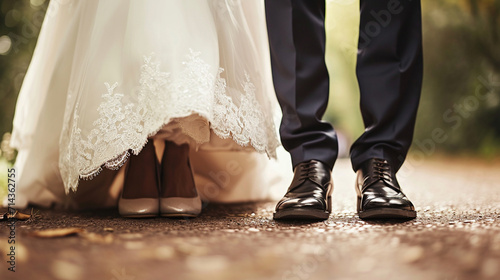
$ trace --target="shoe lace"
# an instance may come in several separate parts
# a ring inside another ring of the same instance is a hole
[[[304,180],[310,178],[317,176],[319,174],[318,172],[318,168],[314,168],[316,167],[316,163],[314,162],[306,162],[308,163],[304,164],[301,170],[300,177],[298,177],[302,180],[303,178]]]
[[[378,180],[391,181],[392,181],[392,177],[390,171],[390,167],[389,163],[385,160],[381,159],[375,159],[373,169],[374,169],[373,173],[374,179]]]

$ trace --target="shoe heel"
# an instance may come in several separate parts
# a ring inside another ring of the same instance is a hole
[[[327,212],[330,213],[332,212],[332,198],[333,197],[329,196],[327,198]]]
[[[361,211],[361,197],[357,197],[357,208],[356,206],[357,213],[360,213]]]
[[[164,217],[196,217],[201,213],[202,207],[201,199],[197,192],[194,179],[194,175],[189,158],[189,147],[185,144],[180,146],[166,140],[165,145],[165,150],[162,158],[160,198],[160,215]]]
[[[138,156],[130,156],[125,172],[125,179],[122,192],[118,202],[118,209],[121,216],[129,218],[141,218],[154,217],[159,215],[159,193],[158,162],[156,158],[154,144],[151,138]]]

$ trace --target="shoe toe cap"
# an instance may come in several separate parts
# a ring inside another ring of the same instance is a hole
[[[376,198],[366,199],[364,203],[364,207],[363,207],[365,210],[379,208],[391,208],[407,210],[414,210],[414,207],[412,203],[407,199],[400,197],[374,197]]]
[[[276,208],[278,210],[293,209],[291,208],[298,209],[306,208],[311,209],[321,209],[325,208],[325,204],[318,199],[313,197],[308,197],[302,198],[298,197],[300,198],[290,198],[281,200],[278,204]]]

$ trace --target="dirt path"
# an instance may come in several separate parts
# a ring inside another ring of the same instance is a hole
[[[353,186],[354,176],[347,161],[341,159],[335,169],[334,212],[328,221],[315,223],[278,223],[271,219],[274,202],[233,205],[220,205],[210,204],[199,218],[190,220],[174,220],[162,218],[138,220],[123,219],[113,210],[71,213],[37,209],[37,217],[31,221],[17,221],[16,226],[16,273],[8,272],[9,263],[3,261],[0,267],[0,279],[95,279],[118,280],[163,279],[407,279],[500,279],[500,166],[460,161],[438,161],[415,164],[401,171],[400,182],[417,207],[418,219],[403,223],[369,223],[359,220],[355,214],[355,203]],[[44,239],[31,236],[33,232],[43,229],[78,227],[86,231],[69,237]],[[0,246],[3,258],[8,258],[8,222],[0,222]]]

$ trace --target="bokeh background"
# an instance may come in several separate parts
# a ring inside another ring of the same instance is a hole
[[[496,159],[500,154],[500,0],[422,0],[424,49],[424,82],[412,153],[428,156],[447,155]],[[326,118],[332,121],[348,138],[348,144],[363,132],[363,127],[358,107],[359,92],[355,75],[356,50],[359,24],[359,2],[354,0],[329,0],[327,19],[328,50],[327,58],[331,79],[330,105]],[[445,136],[437,142],[434,134],[439,132]]]
[[[500,158],[500,0],[422,0],[425,67],[424,83],[415,136],[415,141],[410,155],[414,160],[439,156],[473,158],[490,161]],[[32,56],[43,19],[48,7],[49,0],[0,0],[0,136],[2,140],[0,155],[0,198],[5,190],[7,168],[14,162],[16,153],[8,145],[17,97]],[[330,106],[325,118],[333,123],[342,136],[344,156],[348,147],[364,130],[358,106],[359,94],[355,74],[356,51],[359,19],[359,2],[355,0],[327,0],[327,61],[331,78]]]

